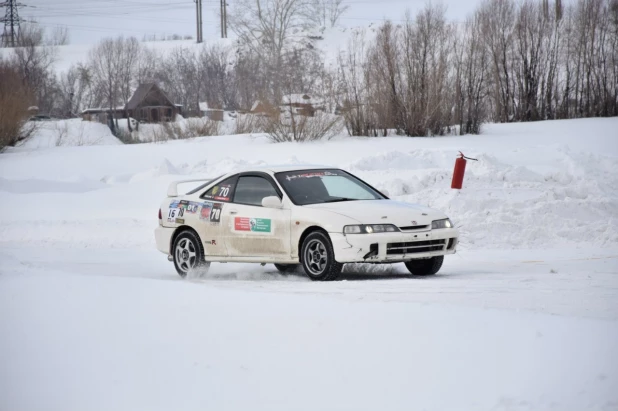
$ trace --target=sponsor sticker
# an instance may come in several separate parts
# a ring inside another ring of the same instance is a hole
[[[167,217],[167,222],[172,223],[176,223],[176,219],[183,217],[184,213],[184,209],[180,207],[179,206],[179,201],[175,201],[170,204]]]
[[[200,214],[199,216],[200,220],[209,221],[210,219],[210,213],[212,208],[214,204],[211,202],[205,202],[201,204]]]
[[[197,212],[200,206],[200,203],[196,202],[186,201],[188,200],[184,200],[180,201],[179,206],[189,213],[194,214]]]
[[[233,189],[233,184],[223,184],[225,185],[217,186],[213,187],[210,192],[204,195],[205,198],[207,198],[218,201],[230,201],[231,196]]]
[[[200,220],[207,222],[209,221],[212,223],[218,223],[220,222],[223,205],[222,203],[205,202],[201,204],[200,214],[199,216]]]
[[[234,223],[234,227],[235,231],[251,232],[266,233],[270,233],[272,228],[270,219],[257,218],[239,217],[235,217]]]
[[[296,174],[288,174],[285,178],[289,181],[300,178],[311,178],[329,176],[337,176],[342,174],[340,173],[329,171],[318,171],[316,172],[307,172]]]

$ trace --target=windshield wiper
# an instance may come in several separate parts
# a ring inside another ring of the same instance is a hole
[[[338,198],[334,198],[329,200],[324,201],[324,203],[342,202],[347,201],[356,201],[356,199],[339,197]]]

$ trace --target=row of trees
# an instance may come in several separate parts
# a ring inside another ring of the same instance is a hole
[[[463,24],[448,23],[442,6],[429,6],[412,18],[409,14],[401,25],[385,22],[373,41],[367,42],[360,33],[340,57],[339,71],[344,99],[351,106],[346,119],[353,134],[361,135],[386,133],[386,128],[394,128],[401,134],[415,136],[443,134],[451,131],[451,125],[458,125],[461,133],[478,133],[483,121],[503,122],[618,115],[618,0],[579,0],[566,6],[561,1],[511,0],[487,0]]]
[[[478,133],[483,121],[503,122],[618,115],[618,0],[578,0],[565,4],[560,0],[486,0],[463,22],[448,22],[444,6],[429,5],[415,15],[407,14],[400,23],[386,22],[374,29],[355,30],[347,45],[327,64],[320,46],[322,29],[335,25],[346,9],[342,0],[238,0],[230,12],[229,24],[238,39],[232,44],[208,44],[198,47],[180,47],[163,55],[132,38],[105,39],[90,51],[88,60],[73,66],[59,77],[52,74],[53,48],[24,47],[16,50],[13,61],[30,88],[41,111],[60,116],[74,116],[87,107],[116,107],[124,105],[139,82],[156,81],[189,114],[198,112],[198,103],[205,100],[213,107],[229,109],[249,109],[257,99],[280,105],[284,96],[291,93],[306,93],[324,100],[326,111],[342,113],[350,135],[385,135],[394,129],[398,134],[412,136],[440,135],[453,132]]]

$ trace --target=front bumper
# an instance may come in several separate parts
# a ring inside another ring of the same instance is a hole
[[[160,226],[155,229],[155,238],[157,249],[163,253],[169,255],[171,246],[171,239],[174,232],[176,228],[172,228]]]
[[[402,232],[390,233],[356,234],[329,233],[332,241],[336,260],[340,263],[362,262],[369,263],[388,263],[401,262],[456,253],[459,234],[455,228],[417,232],[406,233]]]

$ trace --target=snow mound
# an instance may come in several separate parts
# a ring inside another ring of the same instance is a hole
[[[170,181],[214,177],[233,171],[278,164],[326,164],[347,169],[378,189],[388,191],[391,198],[428,206],[445,212],[461,231],[460,251],[479,249],[541,249],[561,247],[612,247],[618,243],[618,154],[614,142],[618,119],[585,119],[527,124],[489,125],[485,135],[423,139],[392,137],[375,139],[342,137],[335,141],[304,143],[265,144],[248,135],[210,137],[156,144],[124,145],[38,150],[11,150],[0,156],[0,196],[3,204],[20,204],[4,214],[0,226],[1,243],[72,244],[76,247],[119,246],[153,248],[152,228],[157,224],[155,217]],[[450,190],[454,162],[460,150],[479,161],[468,161],[462,190]],[[139,222],[129,223],[129,229],[118,223],[133,218]]]
[[[107,126],[101,123],[86,121],[79,119],[71,119],[67,120],[34,122],[35,130],[31,137],[19,145],[20,148],[32,149],[56,147],[79,146],[106,145],[118,145],[123,143],[113,135]]]

